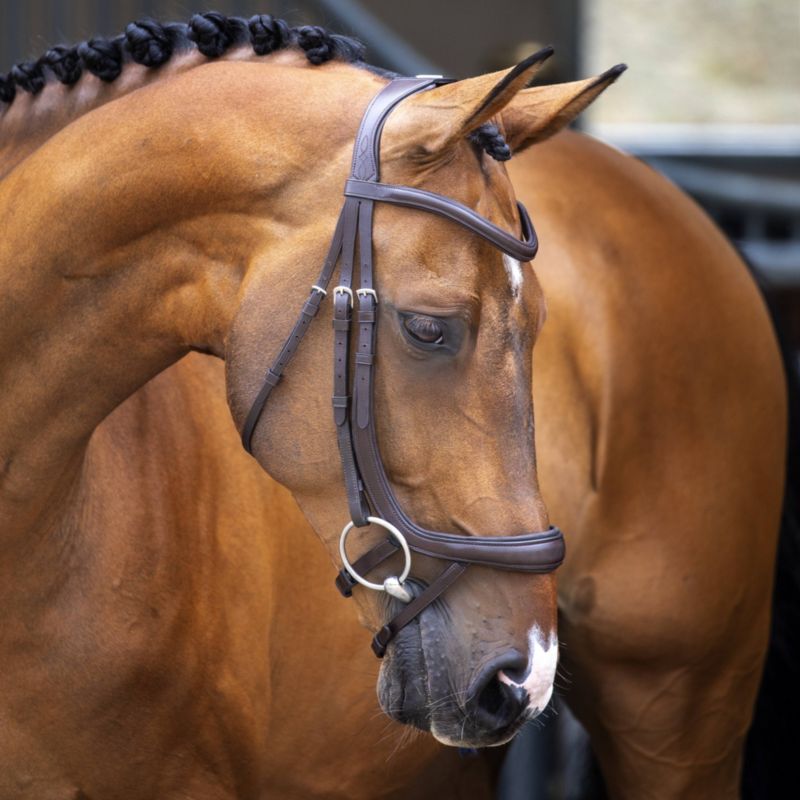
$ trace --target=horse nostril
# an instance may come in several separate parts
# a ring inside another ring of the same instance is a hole
[[[474,697],[470,711],[477,723],[487,731],[497,731],[508,727],[518,720],[527,708],[528,702],[527,692],[524,687],[509,685],[500,681],[497,673],[493,673]]]

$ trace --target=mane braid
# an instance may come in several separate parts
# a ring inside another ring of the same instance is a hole
[[[228,17],[215,11],[193,15],[188,24],[176,23],[162,24],[149,17],[130,23],[123,34],[113,38],[96,37],[74,46],[56,45],[36,60],[17,63],[7,74],[0,74],[0,102],[11,105],[19,89],[36,96],[53,79],[67,86],[77,83],[86,70],[109,84],[118,78],[127,63],[134,62],[150,68],[157,68],[168,62],[175,52],[185,52],[195,47],[208,59],[221,58],[231,47],[249,44],[256,55],[264,56],[276,51],[293,47],[302,50],[310,63],[319,65],[331,60],[340,60],[390,79],[398,75],[365,62],[365,46],[356,39],[331,33],[319,26],[292,27],[286,22],[268,15],[256,15],[247,20],[240,17]],[[487,123],[469,135],[472,141],[496,160],[507,160],[511,153],[497,127]]]
[[[510,159],[512,154],[510,147],[504,138],[497,125],[490,123],[486,123],[468,135],[470,140],[494,159],[498,161],[506,161]]]

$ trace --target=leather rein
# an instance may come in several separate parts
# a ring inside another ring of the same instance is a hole
[[[325,261],[289,337],[264,377],[264,382],[248,414],[242,433],[243,446],[250,453],[253,434],[266,402],[317,313],[336,266],[340,262],[339,284],[332,290],[334,342],[334,379],[333,410],[351,520],[340,534],[340,554],[344,565],[335,582],[341,593],[348,598],[357,584],[383,591],[407,604],[373,638],[372,649],[381,658],[395,635],[438,598],[472,564],[507,570],[535,573],[551,573],[562,563],[565,551],[563,535],[559,529],[504,536],[468,536],[427,530],[415,524],[403,511],[391,487],[380,456],[375,429],[373,397],[378,299],[374,284],[372,250],[372,226],[374,203],[385,202],[435,213],[454,221],[519,261],[531,261],[538,249],[537,237],[524,206],[518,203],[523,238],[518,239],[457,200],[415,188],[381,183],[379,177],[379,145],[384,122],[395,106],[408,96],[447,82],[437,77],[423,76],[415,78],[394,78],[373,98],[365,112],[355,142],[351,173],[344,190],[345,199]],[[449,563],[443,571],[415,597],[404,584],[411,568],[411,551]],[[350,529],[372,524],[385,528],[391,535],[351,564],[344,548]],[[388,578],[380,585],[362,577],[401,550],[406,558],[402,574]],[[348,391],[352,339],[355,343],[352,389]],[[356,248],[359,254],[359,287],[353,292]],[[355,321],[350,313],[357,299],[358,309]]]

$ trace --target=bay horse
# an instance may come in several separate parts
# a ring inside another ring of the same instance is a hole
[[[331,796],[314,773],[286,776],[286,747],[312,747],[306,716],[293,739],[274,728],[303,702],[335,706],[339,680],[305,680],[302,666],[284,674],[284,649],[295,639],[326,645],[304,656],[324,665],[353,658],[349,642],[318,610],[314,561],[282,527],[285,515],[262,477],[232,461],[218,423],[194,392],[209,393],[191,372],[157,391],[142,388],[193,350],[225,359],[227,402],[239,428],[262,384],[267,357],[309,290],[308,266],[320,262],[334,223],[358,125],[370,100],[386,85],[386,76],[363,62],[358,45],[315,28],[294,29],[267,16],[241,20],[213,14],[195,16],[189,26],[134,23],[122,37],[57,48],[4,76],[1,156],[3,397],[0,403],[2,603],[8,617],[0,638],[3,666],[0,796],[41,798]],[[373,233],[382,308],[375,407],[383,458],[400,503],[448,545],[515,548],[484,535],[548,530],[548,517],[538,489],[532,437],[531,349],[545,309],[540,288],[497,250],[446,220],[404,209],[378,208]],[[494,571],[489,561],[472,569],[393,640],[379,671],[382,710],[454,746],[500,745],[548,704],[557,661],[555,578],[551,573]],[[503,135],[543,139],[557,132],[619,76],[620,69],[564,87],[523,90],[551,50],[546,49],[507,71],[429,88],[405,99],[386,122],[380,154],[384,181],[436,192],[500,241],[527,224],[500,161]],[[262,468],[289,490],[334,561],[347,507],[328,405],[327,332],[313,326],[292,367],[299,379],[285,381],[255,430],[251,450]],[[359,618],[375,632],[395,613],[383,599],[355,591]],[[337,791],[370,798],[409,789],[403,776],[349,789],[337,760]],[[412,589],[435,584],[433,557],[415,558]],[[434,794],[443,777],[425,778],[425,760],[415,758],[412,778]],[[327,727],[316,734],[323,757],[334,754]],[[342,690],[339,713],[352,714],[360,705]]]
[[[127,64],[109,86],[86,75],[70,91],[48,82],[36,97],[18,97],[4,115],[2,205],[6,218],[3,264],[6,395],[2,414],[4,570],[2,797],[278,797],[490,796],[490,775],[483,760],[464,761],[425,736],[401,744],[383,737],[373,690],[377,665],[365,647],[368,637],[330,586],[329,563],[291,497],[242,452],[225,402],[221,366],[186,350],[227,355],[228,389],[237,423],[289,318],[278,298],[301,297],[310,262],[319,261],[358,113],[380,78],[335,59],[313,74],[293,46],[262,60],[235,46],[214,64],[186,50],[156,72]],[[764,651],[785,439],[784,378],[764,306],[739,261],[694,206],[647,168],[581,136],[561,134],[510,161],[511,177],[538,224],[543,243],[535,273],[512,262],[482,266],[445,224],[412,212],[381,209],[377,227],[382,293],[411,291],[424,263],[428,282],[472,268],[481,278],[481,327],[500,323],[490,301],[520,293],[529,317],[499,325],[507,338],[519,323],[538,333],[543,317],[542,280],[549,310],[536,355],[537,448],[544,497],[565,522],[570,548],[559,586],[564,653],[573,676],[570,700],[590,730],[613,797],[735,796],[743,732],[749,720]],[[393,482],[417,516],[454,525],[454,508],[478,531],[483,518],[519,514],[513,494],[485,511],[469,500],[505,466],[491,462],[500,421],[464,404],[457,424],[442,436],[440,414],[425,421],[437,447],[408,434],[399,403],[437,389],[435,373],[419,388],[411,373],[380,391],[378,400],[397,422],[380,428],[381,441],[414,448],[410,465],[389,461]],[[342,499],[326,443],[318,347],[314,332],[292,367],[297,378],[278,413],[289,419],[299,405],[313,448],[285,441],[270,468],[290,487],[323,539],[341,522]],[[613,78],[528,91],[499,116],[506,140],[516,152],[556,132]],[[490,575],[491,596],[456,588],[451,601],[552,622],[552,578]],[[500,167],[462,141],[452,164],[423,169],[425,182],[466,198],[474,171],[495,191]],[[321,143],[313,166],[292,149],[307,131],[283,113],[302,86]],[[258,318],[248,322],[236,354],[228,336],[242,298],[259,289]],[[280,164],[316,168],[319,185],[292,199],[302,183],[278,174]],[[494,484],[493,492],[536,488],[536,471]],[[519,363],[505,389],[529,398],[531,378]],[[404,132],[388,128],[384,147],[402,162]],[[441,447],[460,456],[430,464],[430,478],[418,464]],[[437,138],[436,110],[428,110],[423,148]],[[274,234],[261,216],[273,201],[282,209]],[[346,44],[316,32],[317,37],[337,56]],[[369,599],[358,597],[364,622],[375,624]],[[268,258],[248,250],[272,234]],[[402,266],[408,286],[389,277]],[[302,230],[318,203],[320,219]]]

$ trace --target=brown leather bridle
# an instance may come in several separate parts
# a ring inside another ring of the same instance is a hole
[[[379,452],[374,422],[373,393],[378,298],[373,284],[372,225],[374,202],[386,202],[437,213],[467,228],[517,260],[530,261],[538,249],[537,237],[523,204],[517,203],[523,239],[516,238],[458,201],[413,187],[384,184],[379,181],[379,146],[383,125],[391,110],[406,97],[446,82],[438,76],[393,79],[373,98],[364,115],[355,142],[351,175],[345,186],[345,200],[326,259],[296,324],[270,369],[245,421],[241,439],[246,450],[251,453],[252,436],[265,404],[318,311],[337,263],[341,262],[339,284],[333,291],[334,365],[333,408],[351,520],[341,534],[340,549],[344,565],[335,583],[345,597],[349,597],[356,582],[385,591],[408,604],[373,637],[372,649],[381,658],[393,637],[435,600],[463,573],[470,563],[500,569],[536,573],[551,573],[562,563],[565,551],[563,536],[558,528],[510,536],[468,536],[425,530],[408,518],[401,508],[387,478]],[[442,573],[415,597],[402,585],[410,569],[410,550],[449,563]],[[391,535],[351,564],[346,558],[345,539],[352,527],[365,527],[373,522],[386,528]],[[387,578],[383,585],[371,584],[362,577],[402,549],[407,561],[401,577]],[[360,261],[356,342],[352,394],[348,394],[354,261],[357,247]]]

